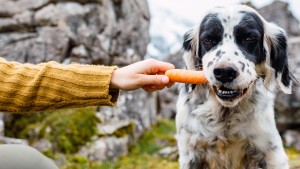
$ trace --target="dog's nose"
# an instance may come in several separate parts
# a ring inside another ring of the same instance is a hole
[[[219,81],[223,83],[232,82],[238,75],[237,67],[233,65],[223,64],[224,63],[220,64],[217,64],[214,69],[213,71],[215,78]]]

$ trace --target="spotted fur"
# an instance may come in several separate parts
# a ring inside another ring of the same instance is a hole
[[[179,160],[181,169],[288,169],[288,159],[283,147],[274,119],[274,99],[277,88],[287,94],[291,93],[291,76],[288,69],[286,36],[284,30],[273,24],[266,21],[253,9],[246,6],[239,5],[235,6],[214,8],[205,15],[200,24],[185,34],[183,46],[185,52],[183,57],[188,69],[204,71],[209,83],[205,85],[181,85],[178,103],[177,108],[176,122],[178,147],[180,156]],[[233,97],[234,93],[238,96]]]

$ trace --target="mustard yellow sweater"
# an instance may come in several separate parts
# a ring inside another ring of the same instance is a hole
[[[113,66],[109,67],[104,66],[86,65],[75,64],[65,65],[59,64],[53,61],[36,65],[30,64],[22,64],[15,62],[9,62],[0,57],[0,111],[9,112],[18,112],[39,111],[62,108],[80,107],[98,105],[106,105],[113,106],[117,100],[119,90],[109,88],[112,72],[117,68]]]

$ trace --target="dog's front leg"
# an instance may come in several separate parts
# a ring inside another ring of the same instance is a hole
[[[193,136],[189,133],[184,132],[186,131],[179,131],[181,132],[177,133],[177,140],[179,155],[179,159],[180,169],[207,169],[207,166],[203,158],[201,158],[202,155],[200,150],[197,149],[195,145],[195,142],[193,142]]]
[[[268,169],[289,169],[288,158],[284,150],[280,135],[279,134],[277,130],[274,121],[273,126],[273,127],[269,126],[265,126],[265,128],[259,132],[256,133],[253,138],[252,141],[257,148],[263,152],[265,156],[264,160],[266,165],[265,167]],[[268,123],[263,123],[266,124]]]
[[[180,146],[179,147],[179,159],[180,169],[207,169],[207,165],[206,164],[204,160],[200,158],[199,152],[196,153],[195,150],[189,150],[184,147]]]
[[[266,141],[267,146],[265,152],[267,169],[289,169],[288,157],[287,156],[284,150],[282,143],[281,138],[277,130],[275,130],[273,134],[273,139]]]

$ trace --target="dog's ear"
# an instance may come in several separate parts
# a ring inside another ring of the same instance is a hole
[[[265,37],[267,41],[267,43],[269,47],[269,62],[270,66],[274,69],[275,73],[275,77],[276,83],[279,89],[285,93],[287,94],[291,94],[292,88],[292,76],[290,73],[288,63],[288,53],[287,38],[285,33],[283,29],[280,28],[274,24],[269,23],[269,29],[268,27],[269,32],[266,32],[266,36]]]
[[[186,64],[187,68],[187,69],[196,70],[202,70],[202,60],[198,57],[199,49],[198,43],[199,40],[197,30],[196,32],[193,28],[192,30],[190,30],[184,34],[183,44],[183,48],[184,52],[183,58]]]

